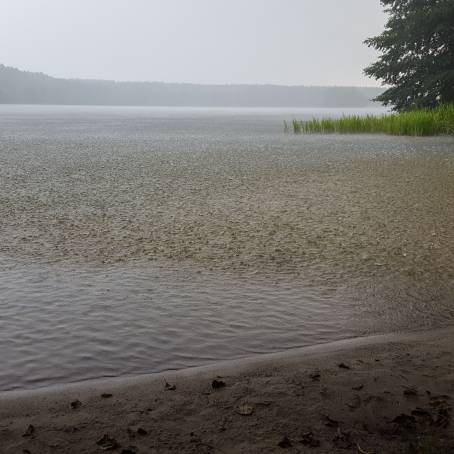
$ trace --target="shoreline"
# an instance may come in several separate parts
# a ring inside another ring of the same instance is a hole
[[[454,440],[451,429],[451,406],[454,396],[454,327],[356,338],[237,360],[224,361],[208,366],[136,376],[94,380],[23,391],[14,390],[0,393],[0,453],[29,452],[33,454],[52,452],[84,453],[103,452],[106,442],[97,444],[106,434],[120,446],[112,452],[159,453],[163,452],[210,453],[313,452],[317,453],[360,452],[358,446],[365,452],[401,452],[412,444],[433,446],[437,453],[452,452]],[[214,389],[213,380],[225,383]]]
[[[0,402],[11,399],[25,398],[48,394],[56,394],[75,391],[80,392],[89,392],[107,386],[118,388],[129,386],[140,385],[170,378],[174,379],[183,378],[188,379],[199,376],[216,374],[220,371],[234,373],[241,373],[251,368],[265,366],[271,362],[283,362],[297,358],[308,358],[337,353],[347,350],[391,342],[408,341],[418,341],[438,335],[454,333],[454,325],[440,328],[417,329],[381,334],[359,336],[333,341],[326,342],[270,353],[258,354],[236,359],[219,360],[209,364],[179,369],[172,369],[163,371],[132,375],[93,378],[85,380],[56,384],[34,388],[16,389],[0,391]]]

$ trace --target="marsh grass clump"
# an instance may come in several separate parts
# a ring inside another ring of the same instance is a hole
[[[442,105],[434,109],[423,109],[391,114],[387,114],[380,116],[367,115],[363,116],[356,115],[346,116],[336,119],[324,118],[326,119],[314,119],[306,121],[302,121],[294,119],[292,123],[294,134],[310,134],[319,133],[323,134],[334,133],[347,134],[370,133],[383,133],[393,135],[424,136],[450,134],[454,134],[454,104],[448,105]]]

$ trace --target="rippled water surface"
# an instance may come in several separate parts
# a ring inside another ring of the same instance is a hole
[[[91,378],[163,371],[371,333],[450,324],[454,314],[454,140],[450,138],[410,138],[379,136],[296,136],[284,134],[281,120],[322,115],[324,111],[114,108],[0,106],[0,390],[36,387]]]

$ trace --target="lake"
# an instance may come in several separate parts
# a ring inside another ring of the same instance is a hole
[[[0,106],[0,390],[27,389],[103,377],[122,376],[178,369],[358,336],[451,324],[454,310],[454,137],[419,138],[360,135],[297,136],[284,133],[282,121],[348,113],[379,113],[384,110],[147,108],[103,107],[11,106]]]

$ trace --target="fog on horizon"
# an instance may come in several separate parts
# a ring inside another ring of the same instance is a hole
[[[182,82],[209,84],[265,83],[291,85],[343,85],[380,86],[377,81],[366,78],[361,71],[376,58],[376,53],[363,44],[364,39],[381,32],[385,19],[379,0],[247,0],[194,0],[190,2],[181,0],[64,0],[0,0],[0,63],[25,70],[42,72],[57,77],[149,81]]]

